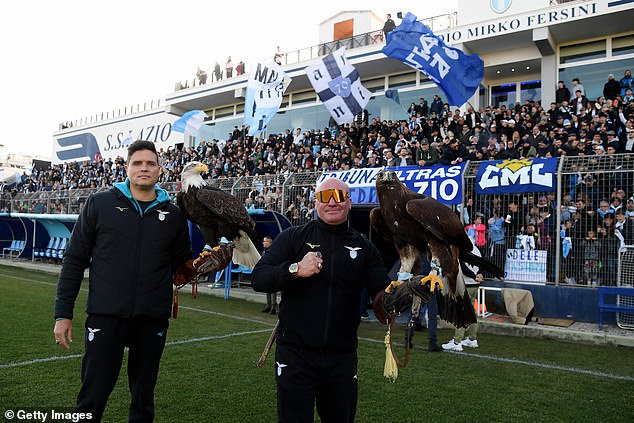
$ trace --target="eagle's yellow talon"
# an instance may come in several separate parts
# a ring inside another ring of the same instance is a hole
[[[193,267],[197,267],[197,266],[200,262],[202,260],[207,257],[211,255],[211,252],[206,250],[203,250],[199,255],[199,257],[194,260],[192,264]],[[213,247],[216,248],[218,247]]]
[[[220,246],[219,245],[214,247],[213,246],[212,251],[218,251],[220,250]]]
[[[389,294],[390,293],[392,293],[397,286],[401,285],[404,281],[391,281],[390,285],[389,285],[385,288],[385,292]]]
[[[424,277],[421,281],[421,285],[423,285],[429,282],[430,284],[430,292],[434,292],[436,288],[436,284],[438,284],[439,288],[442,289],[444,288],[443,282],[442,282],[441,278],[434,274],[429,274],[428,276]]]

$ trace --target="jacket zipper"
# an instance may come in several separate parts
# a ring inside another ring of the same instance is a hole
[[[132,275],[133,276],[131,294],[132,292],[132,299],[131,304],[130,317],[134,317],[136,309],[137,290],[139,282],[139,268],[140,252],[143,239],[144,214],[143,210],[140,210],[140,204],[139,209],[140,223],[137,230],[136,243],[134,257],[134,265]]]
[[[326,346],[329,332],[329,326],[331,317],[332,295],[333,283],[334,279],[335,267],[334,241],[335,236],[334,231],[331,235],[329,258],[331,260],[330,267],[330,273],[328,281],[328,289],[327,300],[326,315],[324,333],[323,345]]]

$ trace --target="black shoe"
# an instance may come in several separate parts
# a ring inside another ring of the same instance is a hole
[[[270,314],[274,315],[277,314],[276,309],[274,308],[270,310]]]
[[[435,343],[430,343],[428,347],[428,351],[431,352],[442,352],[443,350],[442,348]]]
[[[271,307],[267,307],[261,311],[264,313],[269,313],[271,311]]]

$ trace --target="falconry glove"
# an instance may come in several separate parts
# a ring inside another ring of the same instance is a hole
[[[174,284],[179,288],[185,285],[189,282],[200,278],[213,272],[219,271],[227,267],[231,261],[233,248],[233,244],[222,244],[209,250],[206,249],[201,252],[198,258],[189,260],[179,266],[174,277]]]
[[[428,283],[422,284],[422,281],[425,276],[420,275],[412,277],[406,280],[392,281],[385,290],[379,292],[376,296],[373,302],[373,307],[376,317],[381,323],[385,323],[402,313],[411,310],[414,301],[414,297],[420,298],[420,307],[424,307],[428,303],[431,298],[432,292]]]
[[[232,256],[234,244],[223,244],[209,249],[205,248],[200,254],[198,258],[189,260],[179,266],[174,276],[174,282],[175,287],[174,291],[173,318],[177,319],[178,309],[178,290],[191,281],[192,287],[192,295],[195,299],[197,295],[197,283],[200,278],[213,272],[217,272],[227,267],[232,260]]]

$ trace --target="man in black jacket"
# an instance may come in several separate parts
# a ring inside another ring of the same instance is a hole
[[[385,37],[387,37],[387,34],[396,28],[395,22],[391,19],[391,14],[387,14],[387,18],[384,24],[383,31]]]
[[[607,99],[614,100],[620,93],[620,83],[614,79],[614,75],[609,73],[608,77],[608,81],[604,85],[603,92],[603,96]]]
[[[347,184],[340,180],[332,178],[321,182],[316,189],[315,202],[318,219],[304,225],[290,228],[279,234],[267,254],[263,255],[252,273],[252,287],[259,292],[282,291],[276,340],[276,368],[278,416],[280,422],[313,422],[315,400],[322,421],[354,422],[356,410],[358,385],[357,374],[357,330],[360,322],[359,301],[361,292],[364,287],[372,299],[390,283],[379,251],[371,242],[350,227],[348,216],[352,205]]]
[[[77,412],[90,413],[92,420],[100,422],[109,396],[116,383],[123,359],[124,348],[129,346],[128,375],[131,398],[129,422],[152,421],[154,416],[154,388],[157,380],[159,365],[165,343],[172,302],[173,276],[178,266],[192,258],[187,223],[179,208],[173,205],[167,192],[156,185],[160,169],[154,143],[147,141],[136,141],[129,146],[126,168],[128,178],[111,189],[89,197],[76,223],[69,243],[65,251],[56,296],[54,333],[57,344],[69,351],[72,340],[72,324],[74,304],[82,282],[85,268],[90,267],[85,346],[81,375],[82,385],[77,400]]]

